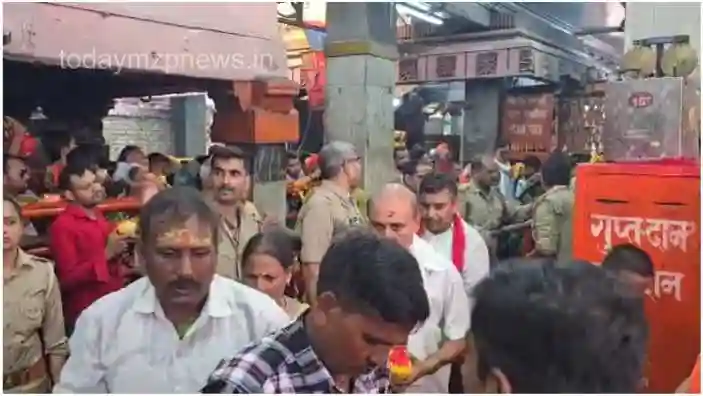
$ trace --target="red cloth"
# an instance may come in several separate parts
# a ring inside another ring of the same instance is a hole
[[[20,151],[19,155],[24,157],[28,157],[32,155],[36,150],[39,144],[37,139],[27,134],[26,133],[20,144]]]
[[[59,182],[59,176],[65,165],[59,162],[57,162],[49,166],[49,169],[51,173],[52,178],[52,182],[54,186],[58,186]]]
[[[690,378],[690,382],[689,386],[688,393],[697,394],[701,393],[700,381],[701,375],[701,359],[699,354]]]
[[[466,240],[465,231],[463,225],[463,220],[459,214],[455,214],[453,222],[452,249],[452,260],[455,266],[460,273],[464,271],[465,265],[464,258],[464,254],[466,247]]]
[[[96,211],[96,219],[91,219],[78,205],[68,205],[64,211],[57,216],[49,231],[50,246],[55,262],[57,276],[61,289],[65,320],[68,325],[72,326],[82,311],[100,298],[112,292],[120,289],[124,284],[124,280],[117,266],[110,266],[104,254],[108,236],[114,226],[100,213]]]
[[[466,247],[466,241],[465,230],[463,226],[463,221],[460,215],[458,213],[454,215],[452,231],[452,261],[459,272],[463,272],[466,264],[464,261],[464,254]],[[422,226],[420,230],[420,235],[424,234],[424,229]]]
[[[305,160],[305,166],[308,171],[308,172],[312,170],[318,166],[318,155],[316,154],[310,154]]]

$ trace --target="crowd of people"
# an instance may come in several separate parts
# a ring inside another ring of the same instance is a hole
[[[27,253],[21,244],[33,231],[22,213],[22,197],[29,194],[29,170],[22,156],[4,156],[4,390],[9,392],[112,393],[501,393],[631,393],[642,389],[648,333],[642,297],[654,274],[650,258],[634,245],[615,246],[601,267],[571,258],[572,163],[563,153],[554,153],[543,162],[527,158],[517,179],[501,154],[476,156],[463,171],[448,160],[447,152],[395,151],[398,177],[370,196],[361,189],[363,160],[350,142],[328,142],[310,162],[291,155],[285,172],[291,184],[305,180],[289,190],[299,198],[288,228],[279,220],[262,217],[250,199],[251,179],[247,156],[237,147],[212,146],[207,154],[184,165],[161,153],[147,155],[137,146],[125,146],[115,166],[108,167],[93,150],[68,141],[45,178],[46,188],[69,202],[46,231],[53,262]],[[97,207],[107,196],[133,195],[141,200],[138,234],[121,234]],[[410,376],[392,379],[388,364],[389,351],[403,345],[413,359]],[[524,257],[511,257],[511,235],[531,229],[533,245]]]

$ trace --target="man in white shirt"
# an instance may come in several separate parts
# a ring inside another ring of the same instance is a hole
[[[471,302],[471,293],[475,285],[488,275],[490,262],[488,249],[484,240],[478,231],[463,220],[457,213],[457,200],[458,188],[456,182],[448,175],[436,173],[426,176],[421,182],[418,194],[419,208],[421,216],[422,226],[421,237],[425,240],[441,255],[452,262],[460,273],[463,280],[464,289]]]
[[[444,174],[433,174],[425,177],[421,182],[418,193],[419,206],[422,219],[422,229],[421,236],[439,253],[445,258],[451,261],[461,274],[463,281],[463,286],[469,301],[469,310],[473,309],[473,288],[490,273],[490,256],[485,241],[477,230],[465,222],[457,212],[457,202],[458,186],[452,178]],[[471,392],[476,389],[477,382],[473,342],[469,341],[467,355],[462,365],[457,364],[452,367],[452,387],[463,388],[463,392]]]
[[[237,352],[245,346],[288,324],[289,318],[276,303],[264,294],[228,279],[216,275],[218,217],[203,199],[198,191],[188,187],[175,187],[158,193],[143,206],[140,215],[141,235],[137,245],[137,253],[146,270],[147,276],[118,291],[101,298],[81,314],[69,343],[71,354],[54,389],[54,393],[196,393],[205,385],[208,375],[223,358]]]
[[[399,184],[388,184],[370,203],[370,221],[377,232],[396,241],[410,251],[419,263],[430,306],[430,316],[419,329],[410,335],[408,342],[408,350],[414,359],[412,375],[404,384],[395,384],[407,393],[448,393],[450,364],[462,355],[467,347],[465,338],[469,328],[470,314],[467,298],[460,275],[453,265],[439,254],[426,242],[417,235],[420,225],[420,217],[415,195],[407,188]]]

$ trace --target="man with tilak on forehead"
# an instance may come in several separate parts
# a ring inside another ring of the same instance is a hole
[[[142,208],[140,214],[140,231],[136,252],[147,276],[118,291],[101,298],[81,314],[69,343],[71,354],[54,389],[58,393],[195,393],[204,386],[208,375],[225,356],[230,356],[246,345],[288,324],[289,320],[284,311],[269,297],[235,281],[215,274],[217,264],[219,219],[197,190],[187,187],[175,187],[157,193]]]

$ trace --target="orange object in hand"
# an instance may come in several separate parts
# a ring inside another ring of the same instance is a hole
[[[410,354],[405,346],[396,346],[390,350],[388,360],[388,366],[391,377],[391,382],[403,382],[411,376],[412,372],[412,360]]]
[[[136,237],[138,230],[138,219],[128,219],[120,222],[115,229],[115,232],[120,235],[131,237]]]

